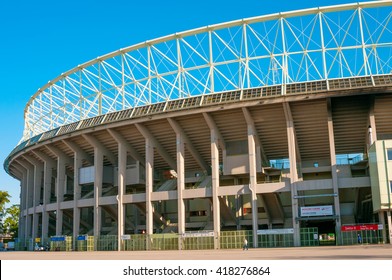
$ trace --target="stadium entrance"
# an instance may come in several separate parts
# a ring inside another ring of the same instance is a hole
[[[321,246],[336,245],[336,225],[335,220],[309,220],[307,221],[303,221],[303,226],[307,228],[317,228],[317,234],[318,244]]]

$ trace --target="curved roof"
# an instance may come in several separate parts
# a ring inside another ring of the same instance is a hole
[[[49,82],[36,92],[31,98],[25,108],[25,129],[22,142],[44,132],[72,123],[112,112],[173,100],[221,92],[316,81],[327,81],[333,79],[389,74],[392,70],[390,61],[392,46],[391,9],[392,1],[376,1],[318,8],[268,15],[228,22],[187,31],[148,41],[113,52],[77,66]],[[280,94],[285,95],[285,86]]]

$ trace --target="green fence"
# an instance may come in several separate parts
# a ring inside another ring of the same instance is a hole
[[[50,238],[50,250],[53,251],[72,251],[72,236],[55,236]]]
[[[147,248],[146,243],[147,245],[147,239],[148,239],[146,234],[133,234],[135,235],[130,235],[130,239],[124,240],[122,240],[122,250],[127,251],[139,251],[146,250]]]
[[[87,236],[87,234],[83,240],[77,240],[76,242],[76,246],[75,250],[78,251],[94,251],[94,236]]]
[[[382,230],[362,230],[354,231],[356,230],[352,231],[343,231],[341,232],[342,236],[342,245],[351,245],[358,244],[358,233],[361,237],[361,243],[364,244],[380,244],[384,243],[382,232]]]
[[[258,235],[258,247],[263,248],[285,247],[293,247],[294,245],[294,236],[291,232],[290,234],[268,234]]]
[[[118,240],[117,235],[101,235],[96,238],[97,246],[97,251],[116,251],[118,248]]]
[[[319,244],[318,228],[316,227],[312,228],[301,228],[300,231],[300,238],[301,246],[318,246]]]
[[[243,247],[244,239],[247,239],[248,243],[248,247],[251,248],[253,247],[253,232],[250,230],[240,230],[238,231],[224,231],[220,232],[220,248],[223,249],[239,249]]]
[[[178,234],[152,234],[150,238],[151,246],[151,250],[177,250],[179,249],[178,244],[179,246]]]
[[[140,234],[128,235],[126,239],[121,240],[121,251],[145,251],[148,247],[151,250],[178,250],[180,245],[183,250],[205,250],[214,249],[214,237],[212,232],[188,232],[181,236],[175,233],[167,234],[152,234],[154,235]],[[117,235],[104,235],[96,237],[87,235],[75,241],[75,251],[118,251],[118,239]],[[224,231],[220,232],[219,243],[221,249],[240,249],[243,247],[244,239],[247,239],[249,248],[253,248],[253,231],[249,230],[239,230],[237,231]],[[383,239],[382,230],[341,231],[342,245],[349,245],[358,244],[358,233],[361,237],[361,243],[366,244],[381,244],[385,242]],[[294,247],[294,235],[290,233],[268,234],[257,234],[257,247],[262,248],[285,247]],[[72,251],[73,240],[71,236],[55,236],[41,241],[40,244],[44,246],[50,244],[50,251]],[[319,236],[317,227],[312,228],[300,228],[300,246],[316,246],[323,245],[322,241],[325,239],[323,235]],[[15,250],[34,250],[34,239],[15,239]],[[335,243],[334,238],[331,242]]]

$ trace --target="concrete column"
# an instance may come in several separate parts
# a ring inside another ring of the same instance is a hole
[[[94,169],[95,167],[94,189],[94,238],[98,238],[100,236],[101,226],[101,207],[99,206],[99,202],[100,198],[102,195],[103,173],[103,152],[100,148],[96,147],[94,147]],[[97,242],[95,242],[95,244],[94,249],[97,250]]]
[[[73,209],[73,246],[74,250],[76,250],[76,246],[77,236],[79,235],[80,225],[80,209],[78,206],[78,201],[80,200],[81,196],[81,188],[79,184],[79,176],[80,170],[82,167],[82,159],[83,161],[81,154],[78,152],[74,151],[74,179],[73,200],[74,204]]]
[[[26,238],[29,239],[33,237],[32,234],[32,216],[31,214],[27,214],[26,217]]]
[[[153,212],[151,200],[151,196],[153,189],[154,166],[154,147],[152,141],[148,138],[146,138],[146,233],[148,234],[152,234],[153,232]]]
[[[178,234],[181,236],[185,231],[185,205],[183,197],[183,191],[185,188],[185,166],[184,159],[185,151],[184,142],[184,138],[182,133],[177,133],[176,135],[177,141],[176,146],[177,144],[177,192],[178,214]],[[179,237],[179,249],[182,250],[182,241]]]
[[[20,165],[26,170],[25,182],[24,187],[21,188],[24,190],[24,198],[25,218],[24,223],[25,239],[27,239],[32,237],[32,230],[31,225],[32,227],[31,217],[29,213],[30,207],[32,207],[33,203],[33,190],[32,192],[34,185],[34,168],[32,165],[25,161],[19,161]]]
[[[339,191],[338,180],[336,160],[335,146],[334,137],[333,122],[331,104],[331,99],[327,99],[328,115],[328,129],[329,139],[330,151],[331,169],[332,177],[333,191],[336,196],[334,196],[334,211],[337,218],[335,221],[335,227],[337,246],[343,243],[341,232],[341,217],[340,208]]]
[[[219,156],[218,141],[219,139],[217,131],[215,129],[211,129],[211,160],[212,182],[212,189],[213,211],[213,215],[214,233],[215,237],[214,242],[214,249],[220,249],[220,243],[219,241],[221,224],[220,219],[220,204],[218,196],[219,194]]]
[[[249,165],[249,177],[250,175],[249,187],[251,191],[251,196],[252,218],[253,240],[253,244],[254,248],[258,248],[258,238],[257,234],[258,226],[258,211],[257,194],[256,190],[257,182],[257,169],[256,165],[257,159],[256,153],[255,136],[255,131],[253,131],[253,127],[250,125],[248,125],[248,143]]]
[[[123,199],[124,192],[126,185],[126,177],[127,155],[127,151],[125,145],[122,143],[118,143],[118,201],[118,238],[118,251],[121,251],[121,238],[123,234],[124,236],[125,230],[124,208]]]
[[[391,211],[387,211],[387,218],[389,233],[389,244],[392,244],[392,226]]]
[[[37,205],[38,207],[40,203],[40,199],[41,185],[42,179],[43,165],[40,163],[36,162],[34,165],[34,182],[33,203],[34,210],[33,215],[33,219],[32,236],[33,238],[40,237],[41,237],[42,233],[43,232],[39,233],[38,230],[38,223],[39,215],[37,212]]]
[[[290,182],[291,190],[292,212],[292,218],[294,234],[294,246],[300,246],[300,228],[298,219],[299,217],[299,211],[298,199],[295,197],[298,195],[296,183],[298,180],[297,164],[296,151],[296,142],[294,130],[294,124],[291,113],[290,107],[288,103],[283,103],[284,110],[286,117],[287,133],[288,143],[289,156],[290,166]]]
[[[27,172],[24,168],[21,174],[23,174],[21,182],[21,202],[20,207],[21,205],[20,214],[20,219],[19,224],[18,235],[21,240],[26,240],[27,236],[26,231],[26,217],[27,213],[26,204],[26,198],[27,178]]]
[[[48,161],[44,161],[44,187],[43,202],[42,223],[42,238],[46,240],[49,236],[48,237],[49,227],[49,214],[47,210],[47,206],[50,202],[51,192],[51,182],[52,178],[53,168],[54,167],[52,163]]]
[[[148,236],[152,234],[153,234],[153,211],[151,199],[151,195],[153,191],[154,163],[154,147],[152,142],[150,138],[146,138],[146,212],[146,233]],[[147,241],[147,250],[151,249],[151,245],[149,241]]]
[[[56,234],[57,236],[62,235],[63,221],[63,212],[61,209],[61,202],[63,202],[64,196],[64,192],[66,185],[66,171],[65,158],[62,156],[58,155],[57,160],[57,182],[56,189],[57,199],[56,220]]]
[[[379,223],[381,223],[383,227],[382,232],[382,238],[385,244],[387,242],[386,225],[385,220],[384,211],[379,211],[381,212],[378,212],[379,219]]]
[[[243,208],[242,195],[236,195],[235,202],[236,200],[236,210],[237,226],[237,230],[241,230],[241,226],[240,222],[243,216]],[[234,184],[237,185],[237,183]],[[236,181],[236,178],[235,179]]]
[[[34,168],[32,165],[28,170],[28,180],[27,197],[27,206],[26,208],[28,209],[32,207],[33,207],[34,193],[34,172],[35,174]]]

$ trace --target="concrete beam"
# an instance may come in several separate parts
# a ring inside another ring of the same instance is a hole
[[[149,139],[152,145],[156,148],[157,148],[157,151],[168,164],[173,170],[176,170],[176,162],[167,152],[164,148],[156,139],[151,133],[144,125],[140,124],[135,124],[136,127],[143,136],[145,139]]]
[[[260,148],[260,152],[263,163],[263,166],[269,166],[269,162],[267,157],[264,151],[260,138],[258,134],[255,126],[254,121],[248,109],[248,108],[243,107],[242,109],[246,122],[248,126],[248,134],[250,134],[254,135],[255,139],[255,144]]]
[[[143,166],[145,166],[145,158],[139,154],[139,152],[134,148],[132,146],[129,142],[127,142],[125,138],[118,132],[113,129],[107,129],[107,130],[109,133],[118,144],[123,144],[129,154]]]
[[[96,148],[100,149],[114,167],[117,163],[117,159],[115,155],[110,151],[101,143],[97,140],[94,136],[86,134],[83,134],[84,139],[92,146],[95,148]]]
[[[62,140],[63,143],[67,146],[75,153],[77,153],[85,160],[90,164],[93,165],[94,161],[93,157],[88,154],[83,150],[75,143],[70,140]]]
[[[173,129],[176,133],[177,134],[181,134],[185,144],[186,142],[186,147],[196,161],[203,170],[207,170],[209,169],[208,165],[197,150],[196,149],[191,141],[183,129],[177,121],[171,118],[168,118],[169,123]]]
[[[51,145],[45,145],[45,147],[59,158],[63,158],[66,165],[73,166],[73,159],[67,155],[62,151],[58,148]]]
[[[211,130],[215,131],[215,133],[214,133],[218,139],[217,138],[218,144],[222,150],[226,150],[224,138],[222,136],[219,129],[216,124],[212,117],[207,113],[203,113],[203,116],[206,122],[210,129]]]

